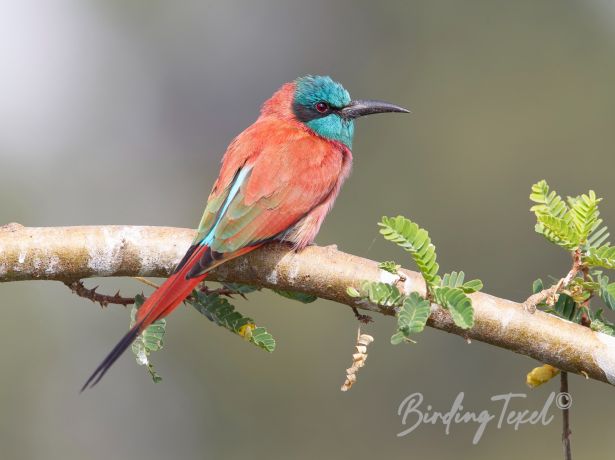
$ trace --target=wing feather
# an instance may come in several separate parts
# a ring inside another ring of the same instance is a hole
[[[214,186],[203,217],[195,244],[207,244],[218,260],[227,260],[243,249],[280,237],[326,199],[335,188],[342,170],[342,154],[335,145],[303,130],[281,126],[279,121],[268,130],[267,142],[244,139],[239,142],[233,142],[224,158],[220,177]],[[247,145],[258,146],[250,153],[245,151]],[[251,135],[262,133],[265,127],[261,127]],[[194,272],[189,276],[198,276],[201,272]],[[250,135],[250,129],[241,135]],[[237,162],[238,156],[244,162]],[[232,170],[229,163],[236,169]]]

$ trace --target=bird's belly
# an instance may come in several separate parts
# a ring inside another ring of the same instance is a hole
[[[281,239],[292,243],[295,249],[300,249],[312,243],[317,235],[322,224],[331,206],[324,203],[315,208],[290,229]]]

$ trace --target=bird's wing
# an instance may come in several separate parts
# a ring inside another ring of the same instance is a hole
[[[342,155],[333,144],[304,131],[295,129],[284,132],[279,130],[270,131],[266,141],[233,143],[230,148],[241,149],[256,145],[260,146],[259,150],[250,155],[240,152],[226,156],[220,176],[209,199],[193,248],[186,256],[186,261],[200,245],[208,248],[191,270],[187,277],[198,276],[225,261],[241,254],[254,247],[276,238],[291,228],[330,195],[340,176],[342,165]],[[235,162],[232,168],[228,168],[227,161]],[[240,163],[235,159],[244,157],[244,162]]]

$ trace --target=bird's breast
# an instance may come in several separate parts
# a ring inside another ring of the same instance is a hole
[[[296,248],[300,249],[312,243],[317,235],[326,216],[331,210],[344,182],[350,174],[352,163],[352,154],[349,148],[339,142],[324,141],[331,145],[326,153],[322,153],[318,159],[320,163],[320,167],[313,170],[304,178],[314,184],[319,183],[322,179],[321,174],[333,178],[328,188],[317,203],[289,232],[283,239],[292,242]]]

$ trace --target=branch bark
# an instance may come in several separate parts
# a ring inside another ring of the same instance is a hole
[[[27,228],[17,224],[10,224],[0,228],[0,282],[27,280],[53,280],[68,282],[90,277],[129,276],[167,277],[189,246],[195,234],[193,230],[163,227],[114,226]],[[455,326],[447,311],[433,304],[428,324],[432,327],[473,340],[477,340],[525,355],[563,370],[615,385],[615,338],[539,311],[532,314],[523,309],[522,304],[483,293],[471,294],[475,312],[475,327],[466,331]],[[228,262],[211,273],[209,280],[242,283],[307,293],[343,304],[387,315],[395,314],[389,309],[360,301],[347,295],[347,286],[359,287],[363,281],[397,282],[399,287],[407,293],[415,291],[425,295],[425,283],[419,273],[402,269],[405,279],[402,283],[396,276],[378,268],[376,262],[339,251],[335,248],[311,246],[297,253],[282,244],[269,244],[239,259]]]

